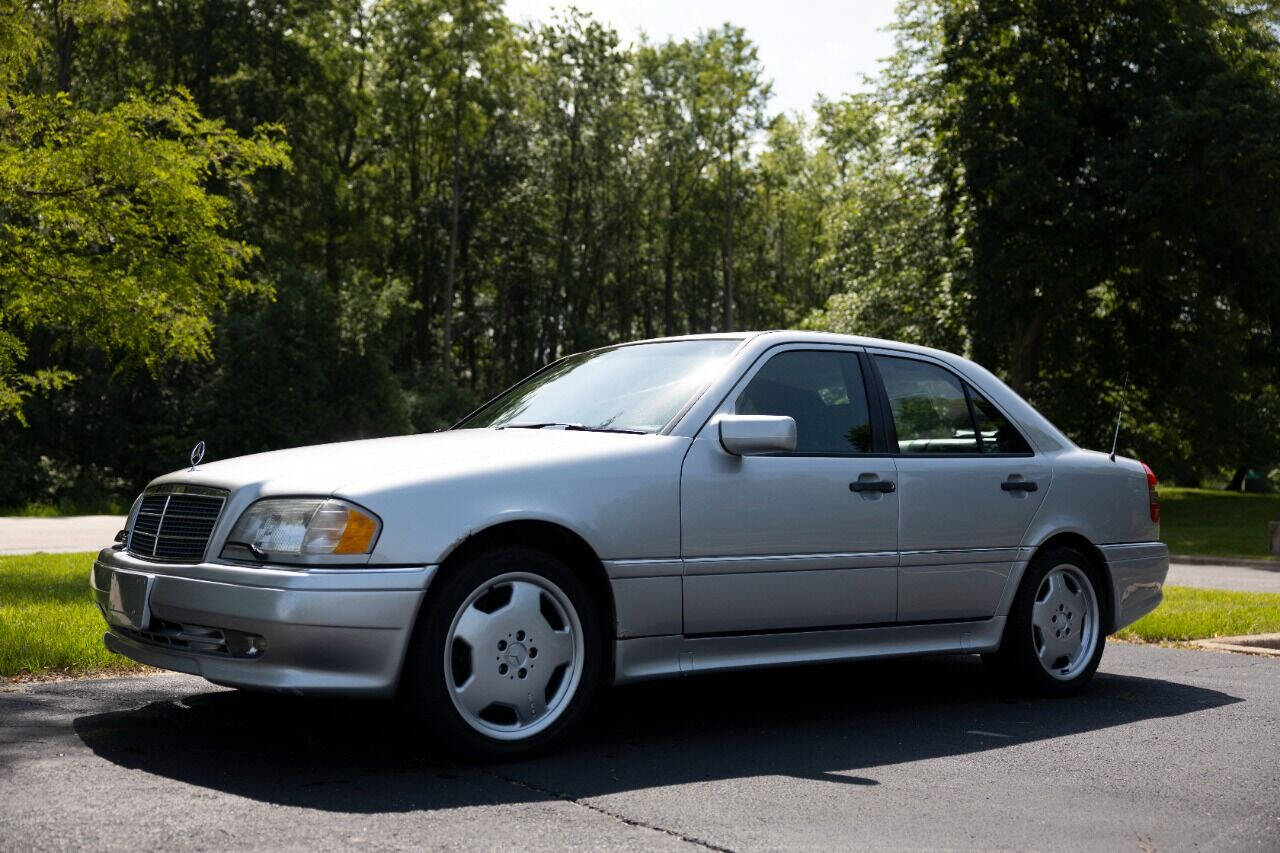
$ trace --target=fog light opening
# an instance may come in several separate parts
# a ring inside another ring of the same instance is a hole
[[[266,647],[265,639],[260,636],[236,631],[224,630],[224,634],[227,650],[234,657],[251,659],[260,657],[264,654]]]

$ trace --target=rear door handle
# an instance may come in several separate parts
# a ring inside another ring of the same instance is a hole
[[[1036,481],[1016,480],[1007,480],[1001,483],[1001,489],[1011,492],[1016,491],[1032,492],[1037,491],[1038,487]]]
[[[855,492],[870,492],[891,493],[896,490],[896,485],[894,481],[878,480],[868,480],[866,481],[856,481],[849,484],[850,491]]]

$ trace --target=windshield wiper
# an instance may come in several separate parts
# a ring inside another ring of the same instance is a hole
[[[579,423],[555,422],[544,422],[542,423],[510,423],[497,427],[497,429],[515,428],[520,429],[533,429],[556,428],[568,431],[581,431],[611,433],[634,434],[640,435],[648,433],[642,430],[601,427],[592,427]]]

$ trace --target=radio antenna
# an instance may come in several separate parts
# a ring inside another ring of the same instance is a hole
[[[1122,388],[1120,400],[1120,406],[1117,415],[1113,438],[1113,442],[1110,454],[1110,461],[1114,462],[1116,455],[1121,424],[1129,380],[1128,373],[1126,372]]]

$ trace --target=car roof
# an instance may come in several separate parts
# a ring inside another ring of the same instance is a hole
[[[862,336],[819,331],[781,329],[709,333],[659,337],[626,342],[622,346],[638,344],[696,340],[749,340],[759,338],[774,342],[794,342],[833,343],[894,349],[929,355],[947,360],[965,357],[947,351],[893,340]]]

